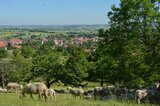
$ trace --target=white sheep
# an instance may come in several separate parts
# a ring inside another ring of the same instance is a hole
[[[53,96],[55,101],[56,101],[56,94],[55,90],[54,90],[50,88],[50,89],[47,90],[47,96],[50,96],[53,101]]]
[[[67,88],[69,91],[73,96],[74,97],[76,98],[76,96],[80,96],[82,98],[84,95],[84,90],[82,89],[69,87]]]
[[[7,89],[4,89],[0,88],[0,93],[7,93]]]
[[[147,90],[145,89],[143,90],[137,90],[135,93],[135,98],[136,102],[139,102],[137,103],[141,104],[141,100],[146,98],[148,94]]]
[[[20,90],[24,87],[23,86],[18,84],[19,83],[8,83],[7,86],[7,90],[10,91],[15,91]]]
[[[42,95],[43,96],[45,97],[45,102],[47,99],[47,87],[44,83],[40,82],[35,82],[37,83],[30,83],[25,86],[24,87],[22,90],[22,91],[19,96],[21,98],[25,97],[25,94],[30,94],[30,98],[33,99],[34,99],[33,96],[33,94],[38,94],[38,95],[40,101]]]

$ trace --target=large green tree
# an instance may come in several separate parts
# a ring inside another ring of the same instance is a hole
[[[70,55],[69,54],[69,58],[67,62],[66,61],[66,65],[65,68],[67,72],[66,75],[67,79],[65,80],[66,82],[64,83],[71,84],[77,84],[83,81],[88,75],[87,69],[88,65],[88,61],[85,53],[80,47],[74,46],[69,46],[71,47],[67,47],[69,48],[67,49]]]
[[[99,73],[99,78],[103,78],[106,82],[122,84],[132,87],[144,86],[149,84],[156,80],[160,77],[160,62],[159,64],[160,56],[160,18],[159,5],[157,4],[159,0],[121,0],[118,8],[114,4],[112,7],[112,11],[108,13],[110,28],[105,31],[100,29],[98,36],[102,38],[97,49],[98,59],[97,73]]]
[[[12,68],[11,60],[7,58],[3,58],[5,59],[1,59],[0,64],[0,86],[1,84],[2,88],[5,88],[5,86],[7,83],[9,79],[10,73],[9,75],[10,71],[9,73],[10,69],[11,66]]]
[[[38,49],[37,52],[34,57],[32,61],[33,65],[31,70],[32,76],[33,79],[37,79],[38,78],[45,82],[48,87],[49,89],[51,85],[52,84],[59,81],[59,80],[63,80],[65,76],[65,74],[64,67],[68,58],[61,52],[54,51],[51,47],[47,46],[45,46],[47,48],[43,48],[44,46],[43,47],[39,47],[42,49]]]

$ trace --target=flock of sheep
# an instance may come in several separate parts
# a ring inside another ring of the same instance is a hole
[[[140,104],[140,103],[148,101],[149,103],[156,104],[160,104],[160,82],[158,82],[154,84],[154,85],[144,89],[134,90],[128,89],[124,87],[122,88],[113,86],[100,87],[96,87],[92,89],[88,90],[81,89],[83,88],[81,87],[67,87],[68,93],[72,94],[75,99],[77,95],[78,96],[81,98],[85,99],[106,100],[115,97],[119,100],[124,101],[132,100],[135,101]],[[7,88],[8,89],[4,89],[0,88],[0,92],[3,93],[12,92],[13,90],[18,91],[16,90],[20,90],[20,92],[19,96],[22,100],[26,95],[27,94],[29,94],[31,99],[35,99],[33,98],[33,94],[37,94],[40,101],[43,97],[46,102],[49,96],[50,96],[52,100],[56,100],[56,92],[60,93],[58,91],[50,88],[49,90],[47,87],[43,82],[34,82],[36,83],[32,83],[26,84],[23,88],[23,86],[16,83],[8,83]]]
[[[40,101],[43,96],[46,102],[48,100],[46,99],[50,96],[53,101],[53,97],[55,101],[56,99],[56,92],[52,89],[50,88],[49,90],[47,87],[43,82],[34,82],[36,83],[31,83],[27,84],[23,87],[24,86],[17,84],[19,83],[8,83],[7,85],[7,89],[4,89],[0,88],[0,92],[3,93],[12,92],[20,90],[20,94],[19,95],[20,99],[22,99],[27,95],[25,94],[29,94],[31,99],[35,99],[33,97],[33,94],[37,94]]]

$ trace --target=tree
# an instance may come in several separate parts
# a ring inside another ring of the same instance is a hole
[[[98,60],[98,64],[97,73],[101,73],[106,82],[122,84],[132,87],[137,87],[140,85],[144,86],[149,84],[153,82],[159,78],[160,74],[159,69],[160,65],[158,61],[160,60],[160,17],[159,8],[157,4],[158,0],[122,0],[119,7],[112,6],[112,11],[108,13],[110,28],[105,31],[100,29],[99,33],[99,37],[103,38],[99,44],[99,46],[96,52],[99,56],[97,60]]]
[[[65,68],[67,72],[66,74],[67,80],[66,78],[65,83],[74,85],[75,84],[82,82],[82,80],[88,76],[87,67],[88,67],[88,63],[85,53],[80,47],[72,46],[67,49],[70,55],[68,61],[67,60]]]
[[[35,51],[32,47],[28,46],[23,46],[21,49],[21,55],[26,58],[32,57]]]
[[[45,46],[46,53],[43,52],[45,52],[43,48],[40,50],[39,48],[37,54],[35,56],[32,61],[33,65],[31,71],[33,78],[37,78],[39,77],[44,81],[45,81],[46,84],[49,89],[50,87],[50,85],[54,83],[60,81],[58,80],[63,80],[65,76],[64,69],[64,67],[68,58],[66,57],[68,56],[63,55],[63,53],[62,52],[58,52],[54,51],[51,47],[47,47]]]
[[[9,75],[10,77],[9,72],[11,65],[12,67],[11,60],[6,58],[4,60],[3,58],[0,62],[0,80],[2,88],[5,88],[5,86],[8,81],[8,79]]]

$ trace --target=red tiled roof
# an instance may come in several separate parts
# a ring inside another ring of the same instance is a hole
[[[4,48],[7,47],[8,43],[8,42],[4,40],[0,40],[0,48]]]
[[[14,38],[9,41],[13,44],[18,44],[22,43],[22,40],[17,38]]]

